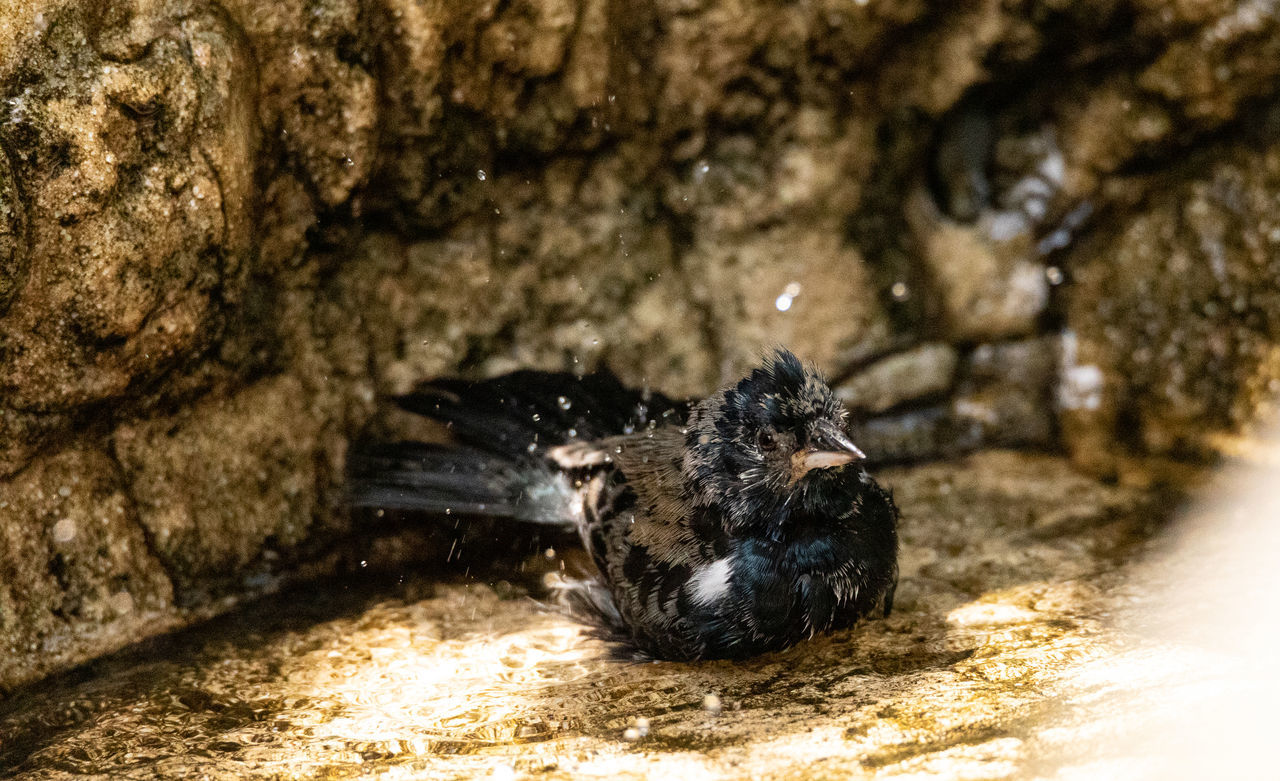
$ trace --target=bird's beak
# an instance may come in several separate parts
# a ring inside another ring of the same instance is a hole
[[[837,425],[828,421],[822,421],[817,426],[808,447],[792,455],[792,483],[797,482],[811,470],[838,467],[866,458],[865,454],[853,443]]]

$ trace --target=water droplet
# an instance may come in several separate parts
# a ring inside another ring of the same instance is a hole
[[[55,542],[63,543],[71,541],[76,536],[76,524],[71,518],[63,518],[53,525],[52,535]]]
[[[527,448],[527,452],[532,453],[536,451],[537,447],[537,442],[530,442]]]
[[[363,568],[367,568],[368,564],[367,560],[361,560],[360,563],[360,567]]]
[[[1064,274],[1057,266],[1050,266],[1045,269],[1045,276],[1050,285],[1060,285],[1064,280]]]
[[[623,434],[631,434],[635,432],[635,427],[629,423],[623,427]]]
[[[134,600],[131,594],[127,591],[120,591],[115,594],[108,600],[111,607],[117,614],[124,615],[132,612],[134,608]]]
[[[552,547],[548,547],[544,552],[545,558],[550,559],[554,559],[556,555],[556,550]]]
[[[890,292],[894,299],[898,301],[906,300],[909,296],[909,291],[908,286],[903,282],[899,281],[892,284]]]
[[[537,413],[533,413],[531,417],[532,417],[532,421],[537,422],[541,420],[541,416]]]
[[[382,509],[378,509],[375,513],[376,517],[380,518],[384,517],[386,511]]]
[[[571,401],[564,396],[559,396],[557,399],[557,404],[561,409],[566,411],[570,409],[572,405]]]
[[[58,490],[58,496],[65,498],[70,496],[72,492],[70,487],[63,485]]]
[[[452,508],[446,508],[445,510],[445,514],[447,515],[451,515],[452,513]]]
[[[794,297],[784,294],[778,296],[774,303],[778,311],[785,312],[791,308]]]
[[[487,177],[486,173],[482,168],[477,171],[477,176],[478,180],[482,181],[486,181]]]
[[[722,702],[718,695],[714,693],[709,693],[703,698],[702,707],[708,714],[715,716],[719,715],[722,711]]]

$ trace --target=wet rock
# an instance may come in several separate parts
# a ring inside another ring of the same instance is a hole
[[[10,302],[20,289],[25,279],[26,270],[29,262],[25,244],[25,220],[22,203],[16,191],[16,182],[6,155],[0,153],[0,317],[4,314]]]
[[[97,30],[88,11],[67,8],[52,12],[27,46],[45,67],[21,79],[5,79],[8,120],[0,128],[0,138],[25,199],[27,256],[39,262],[29,263],[20,290],[9,290],[0,335],[0,398],[13,409],[56,413],[124,396],[132,384],[151,382],[216,342],[223,309],[238,298],[249,249],[257,127],[253,120],[252,56],[220,16],[202,13],[172,20],[167,34],[139,53],[93,45],[110,39],[111,29]]]
[[[1057,367],[1056,341],[1047,337],[980,345],[960,361],[953,350],[942,360],[949,368],[941,389],[955,388],[948,399],[942,400],[936,388],[929,394],[893,396],[894,390],[914,388],[919,381],[912,373],[923,355],[945,355],[935,344],[882,359],[839,390],[842,394],[871,378],[881,379],[885,397],[895,401],[866,416],[853,416],[852,435],[873,462],[897,462],[949,457],[985,447],[1052,447],[1055,427],[1053,390]]]
[[[1064,338],[1064,375],[1059,395],[1065,440],[1081,464],[1103,473],[1115,470],[1117,454],[1141,452],[1190,456],[1219,452],[1222,438],[1250,432],[1271,408],[1280,385],[1276,348],[1280,282],[1280,228],[1275,221],[1280,173],[1280,147],[1229,149],[1183,184],[1153,199],[1149,206],[1073,253],[1070,264],[1076,283],[1069,292],[1068,333]]]
[[[1053,338],[1042,337],[1023,340],[985,344],[976,348],[965,361],[962,380],[950,405],[950,414],[985,447],[1051,447],[1054,441],[1055,415],[1052,390],[1056,376],[1057,343]]]
[[[0,651],[0,692],[131,642],[172,625],[167,614],[173,599],[171,582],[160,559],[155,556],[135,514],[120,467],[102,450],[90,448],[74,448],[37,460],[14,479],[0,483]]]
[[[881,359],[838,386],[835,392],[849,409],[875,414],[884,412],[904,402],[923,400],[943,395],[952,385],[959,360],[958,352],[948,344],[930,343]]]
[[[834,225],[825,230],[773,229],[735,244],[695,248],[686,260],[706,285],[695,289],[710,298],[712,326],[725,352],[718,381],[739,377],[775,344],[784,344],[820,366],[831,367],[853,343],[889,330],[879,303],[871,291],[865,262],[854,248],[845,245]]]
[[[378,85],[373,73],[372,41],[368,28],[368,14],[357,0],[282,1],[264,9],[260,3],[233,0],[222,4],[254,48],[258,58],[257,120],[274,147],[291,161],[293,171],[276,175],[300,175],[319,209],[336,207],[348,200],[377,163],[376,144],[379,133]]]
[[[270,777],[286,763],[292,772],[326,774],[483,776],[520,770],[556,778],[672,772],[694,776],[861,774],[870,766],[886,774],[919,771],[970,777],[1013,775],[1037,768],[1042,727],[1067,719],[1060,702],[1065,691],[1097,701],[1098,691],[1073,679],[1080,666],[1125,646],[1106,617],[1129,597],[1123,556],[1142,543],[1147,521],[1161,511],[1143,491],[1101,485],[1075,472],[1065,459],[1005,452],[883,474],[902,506],[903,578],[894,615],[756,659],[696,664],[619,662],[581,625],[484,584],[434,584],[415,575],[370,586],[352,582],[257,606],[146,653],[110,660],[90,683],[71,679],[20,694],[0,714],[0,763],[32,776],[69,766],[83,774],[191,770],[216,778]],[[1066,510],[1079,521],[1058,535],[1041,535],[1041,519]]]
[[[229,399],[209,399],[173,417],[122,425],[114,432],[113,447],[126,474],[139,521],[152,543],[155,553],[164,563],[184,604],[197,604],[203,591],[233,587],[238,578],[263,562],[291,552],[325,521],[319,515],[317,489],[329,481],[317,461],[321,425],[299,381],[287,376],[263,381]]]
[[[664,205],[680,217],[687,235],[679,265],[689,279],[689,297],[709,313],[704,326],[711,332],[722,356],[715,382],[725,382],[755,364],[762,353],[782,342],[824,368],[837,369],[840,355],[867,339],[882,339],[891,330],[864,257],[847,239],[842,220],[860,199],[860,182],[869,164],[870,125],[861,121],[844,121],[822,106],[801,106],[763,140],[740,134],[722,140],[695,160],[679,164],[679,177],[666,188]]]
[[[918,192],[909,205],[909,214],[914,214],[914,230],[921,243],[923,257],[939,295],[945,331],[948,338],[958,341],[975,341],[1023,336],[1035,330],[1037,319],[1047,307],[1049,288],[1043,266],[1036,255],[1033,226],[1019,215],[1006,212],[984,212],[978,225],[970,226],[952,222],[941,217],[929,197]]]

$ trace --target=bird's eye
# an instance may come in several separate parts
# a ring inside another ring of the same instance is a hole
[[[760,448],[764,450],[773,450],[777,445],[777,440],[773,432],[765,430],[759,433],[757,442]]]

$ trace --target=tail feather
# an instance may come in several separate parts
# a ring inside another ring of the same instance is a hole
[[[599,372],[580,377],[567,373],[520,371],[489,380],[473,382],[451,378],[426,382],[413,392],[396,400],[403,409],[445,422],[459,442],[484,450],[518,457],[576,439],[589,440],[613,436],[663,418],[682,414],[688,407],[664,396],[626,388],[610,372]]]
[[[442,445],[411,442],[370,443],[357,447],[350,460],[350,502],[355,506],[418,511],[433,514],[458,513],[506,517],[543,523],[573,524],[582,510],[569,478],[544,455],[548,450],[571,441],[590,441],[633,431],[654,421],[663,422],[687,415],[688,405],[671,401],[664,395],[628,389],[607,371],[579,377],[568,373],[520,371],[487,380],[436,379],[395,400],[403,409],[445,423],[456,444]]]
[[[515,462],[468,447],[455,447],[413,442],[369,444],[352,454],[349,480],[351,505],[358,507],[409,510],[435,514],[471,514],[498,516],[540,523],[571,524],[576,510],[573,488],[564,476],[530,461]]]

